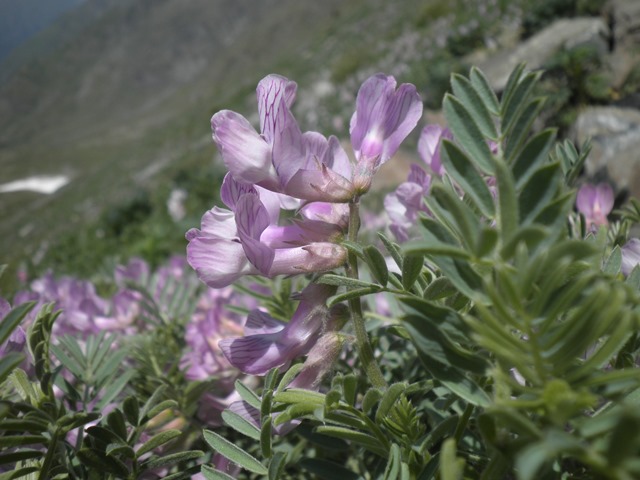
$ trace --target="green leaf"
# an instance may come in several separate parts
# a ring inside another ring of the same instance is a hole
[[[423,452],[429,451],[432,447],[439,443],[445,438],[451,437],[454,433],[459,420],[459,415],[452,415],[445,418],[433,428],[428,433],[420,447],[420,451]]]
[[[376,413],[376,423],[380,424],[381,422],[387,415],[400,396],[406,391],[408,385],[404,382],[398,382],[400,383],[395,383],[389,386],[385,392],[384,392],[380,401],[378,409]]]
[[[63,433],[65,433],[76,428],[80,426],[85,425],[98,419],[102,416],[100,412],[71,412],[58,419],[56,423]]]
[[[385,235],[378,231],[378,236],[384,245],[386,250],[399,268],[402,268],[403,263],[403,259],[400,251],[400,247],[395,243],[389,240]]]
[[[358,389],[358,380],[356,376],[352,374],[344,375],[343,386],[343,391],[345,400],[348,405],[354,406],[356,400]]]
[[[136,370],[131,369],[123,372],[118,376],[109,384],[101,398],[99,402],[97,408],[102,411],[106,406],[113,401],[116,397],[136,374]]]
[[[174,400],[169,399],[163,401],[149,409],[149,410],[146,416],[149,420],[153,418],[162,412],[168,409],[175,409],[179,407],[178,402]]]
[[[365,394],[362,401],[362,410],[365,414],[369,413],[378,402],[381,398],[383,394],[380,389],[376,388],[370,388]]]
[[[458,141],[480,169],[485,173],[490,175],[494,173],[493,157],[489,147],[480,129],[466,107],[461,101],[449,94],[446,94],[443,103],[443,108],[446,119],[454,137]]]
[[[0,385],[4,381],[25,358],[24,354],[13,352],[4,355],[0,360]]]
[[[539,78],[540,73],[534,72],[525,75],[518,83],[513,90],[513,92],[508,98],[502,109],[502,130],[503,134],[509,133],[516,123],[519,116],[528,103],[528,97]]]
[[[460,74],[453,74],[451,78],[451,84],[454,95],[461,100],[464,105],[468,107],[469,111],[475,122],[479,127],[483,135],[494,140],[498,140],[498,134],[495,127],[493,119],[489,110],[485,104],[479,92],[474,87],[470,81]]]
[[[441,156],[443,164],[447,172],[460,186],[486,218],[494,218],[495,210],[493,197],[485,181],[475,168],[467,155],[457,146],[453,143],[447,140],[442,141]]]
[[[402,246],[406,256],[420,256],[424,255],[433,256],[442,256],[467,260],[471,258],[470,253],[465,249],[437,241],[433,242],[425,241],[409,241]]]
[[[381,285],[385,287],[388,281],[389,274],[385,259],[380,251],[372,245],[369,245],[364,248],[364,260],[367,264],[374,278]]]
[[[296,419],[307,416],[313,416],[321,420],[324,415],[324,407],[309,403],[299,403],[297,404],[292,404],[276,417],[272,424],[275,426],[279,426]]]
[[[366,449],[383,457],[387,456],[387,451],[376,438],[368,434],[347,428],[334,426],[320,426],[315,430],[319,433],[349,441],[361,446]]]
[[[107,423],[112,430],[119,436],[124,439],[127,438],[127,430],[123,413],[118,409],[116,409],[107,415]]]
[[[521,222],[523,225],[531,222],[535,216],[551,202],[558,191],[559,185],[559,166],[556,162],[539,168],[528,180],[521,191],[518,204],[520,213]]]
[[[564,219],[570,210],[574,202],[574,196],[573,192],[568,192],[565,194],[560,196],[552,202],[547,205],[535,218],[532,223],[539,223],[545,225],[559,224],[559,220]]]
[[[269,463],[268,472],[268,480],[278,480],[281,476],[283,472],[286,465],[286,454],[282,452],[276,452],[271,459]]]
[[[512,95],[515,88],[520,81],[526,64],[522,63],[517,65],[511,73],[508,79],[505,87],[502,94],[501,105],[501,112],[504,112],[506,103],[507,103]]]
[[[364,258],[364,254],[362,246],[358,243],[349,241],[344,239],[341,243],[344,247],[348,249],[351,253],[354,253],[357,257],[362,259]]]
[[[529,135],[531,127],[535,119],[539,117],[539,114],[543,107],[545,102],[544,98],[536,98],[528,102],[518,117],[506,142],[506,146],[504,152],[504,157],[509,165],[513,165],[515,161],[515,156],[519,154],[523,143]]]
[[[401,279],[403,288],[407,291],[410,291],[416,281],[421,273],[424,266],[424,259],[422,254],[408,254],[404,259],[402,269]]]
[[[229,410],[224,410],[222,413],[222,418],[224,422],[235,430],[255,440],[260,440],[260,431],[255,425],[236,413]]]
[[[622,263],[622,256],[620,247],[616,246],[612,251],[606,261],[603,269],[604,273],[612,275],[617,275],[620,271]]]
[[[23,417],[16,419],[7,419],[0,422],[0,431],[8,431],[33,432],[38,433],[47,431],[49,424],[38,419],[32,419]]]
[[[484,359],[461,347],[450,340],[440,327],[440,325],[427,316],[408,315],[403,318],[405,327],[412,337],[413,342],[417,349],[425,355],[448,367],[451,366],[459,369],[463,371],[467,371],[482,375],[486,370],[488,365]]]
[[[304,363],[297,363],[290,367],[281,379],[276,389],[276,392],[280,392],[284,390],[291,382],[294,378],[304,367]]]
[[[190,480],[195,474],[200,473],[202,465],[197,464],[190,467],[183,469],[176,473],[163,477],[163,480]]]
[[[440,465],[440,476],[441,480],[462,480],[464,477],[464,467],[465,463],[464,459],[456,457],[456,441],[454,438],[450,438],[445,440],[441,448]]]
[[[213,449],[226,458],[245,469],[260,475],[267,475],[268,471],[258,460],[240,448],[228,441],[218,434],[209,430],[205,430],[203,432],[205,440]]]
[[[534,443],[530,443],[518,453],[515,465],[521,480],[533,480],[541,477],[540,470],[544,464],[553,460],[561,453],[571,453],[582,452],[583,449],[579,440],[564,432],[556,429],[548,432],[543,441]]]
[[[146,470],[158,468],[171,465],[178,463],[199,458],[204,456],[204,452],[196,450],[189,450],[163,456],[159,458],[157,457],[152,457],[147,461],[142,464],[142,468]]]
[[[17,462],[43,457],[46,453],[38,450],[25,450],[27,449],[14,452],[6,453],[0,456],[0,465],[14,464]]]
[[[377,285],[372,283],[357,279],[355,279],[341,275],[331,274],[325,274],[318,278],[317,283],[339,286],[344,286],[348,288],[374,288],[378,289],[380,287]]]
[[[431,198],[435,200],[441,208],[452,216],[452,221],[449,226],[454,229],[461,244],[467,248],[472,248],[476,241],[480,225],[478,216],[453,191],[441,185],[434,185],[431,190]],[[433,201],[429,204],[433,208]]]
[[[373,286],[375,287],[360,288],[352,290],[336,295],[329,298],[327,303],[329,307],[348,300],[365,296],[370,294],[377,293],[381,291],[381,287],[377,286]]]
[[[136,452],[136,457],[139,458],[146,453],[151,451],[181,435],[181,433],[179,430],[171,429],[170,430],[166,430],[154,436],[150,439],[140,446]]]
[[[108,444],[111,443],[122,443],[126,444],[125,440],[116,433],[107,428],[100,426],[93,426],[86,429],[87,434],[102,441],[103,442]]]
[[[26,374],[23,370],[16,368],[8,377],[11,382],[16,390],[23,400],[33,403],[38,401],[39,397],[35,390],[33,384],[29,380]]]
[[[202,465],[201,472],[206,480],[234,480],[234,478],[227,474],[207,465]]]
[[[81,462],[89,467],[98,471],[102,471],[112,473],[122,478],[127,478],[129,474],[129,470],[123,462],[116,458],[103,456],[96,451],[88,448],[83,448],[76,453]]]
[[[262,426],[259,438],[260,448],[262,456],[266,458],[270,458],[272,454],[272,419],[273,417],[269,415],[262,419]]]
[[[336,463],[321,459],[311,458],[305,458],[300,461],[300,465],[314,475],[314,477],[323,480],[334,480],[338,479],[343,480],[363,480],[363,477],[351,471]]]
[[[7,341],[7,340],[15,328],[20,324],[23,319],[33,308],[35,306],[35,302],[27,302],[14,308],[4,317],[0,323],[0,345]]]
[[[389,458],[384,473],[383,480],[395,480],[399,478],[401,468],[402,458],[400,447],[395,443],[391,445]]]
[[[235,384],[235,388],[238,393],[243,400],[256,409],[260,411],[261,405],[261,400],[250,388],[243,384],[240,380],[236,380]]]
[[[123,456],[127,458],[127,459],[131,459],[135,458],[135,453],[132,447],[124,443],[115,443],[107,445],[105,452],[108,457]]]
[[[134,426],[139,426],[139,406],[137,398],[134,396],[129,396],[124,400],[123,405],[123,411],[126,418],[129,423]]]
[[[470,80],[477,93],[479,94],[489,111],[494,114],[499,114],[500,109],[498,100],[488,81],[481,70],[476,67],[472,67],[470,71]]]
[[[513,234],[516,230],[519,224],[518,199],[516,194],[514,181],[510,170],[501,159],[496,159],[495,163],[496,173],[496,180],[498,192],[498,227],[503,239]]]
[[[491,399],[483,389],[474,381],[462,373],[459,369],[439,363],[431,357],[429,357],[420,352],[419,357],[423,364],[432,376],[452,392],[464,400],[473,405],[483,407],[488,407],[491,403]]]
[[[49,439],[41,435],[23,435],[8,435],[0,436],[0,448],[10,448],[24,445],[41,444],[46,445]]]
[[[485,227],[481,229],[481,230],[476,243],[474,246],[474,254],[479,258],[490,255],[496,247],[498,239],[498,233],[495,228],[489,227]]]
[[[31,474],[39,471],[39,467],[24,467],[22,468],[17,468],[13,471],[7,472],[0,474],[0,480],[10,480],[19,479]]]
[[[85,369],[71,356],[67,355],[65,351],[57,345],[51,343],[50,349],[53,354],[60,362],[63,366],[67,369],[76,377],[80,379],[84,378]]]
[[[546,129],[536,135],[529,140],[515,160],[512,169],[514,177],[516,181],[516,188],[520,188],[536,170],[547,162],[549,158],[549,153],[555,139],[556,133],[555,129]]]

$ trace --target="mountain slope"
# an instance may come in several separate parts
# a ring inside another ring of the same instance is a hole
[[[60,22],[26,45],[29,60],[0,83],[0,164],[3,182],[38,174],[67,174],[71,179],[70,184],[49,198],[27,193],[3,194],[0,204],[0,247],[3,252],[31,255],[60,234],[94,217],[107,205],[121,200],[153,180],[155,173],[178,161],[208,162],[215,152],[210,140],[209,117],[220,108],[235,108],[249,115],[255,112],[254,87],[265,74],[275,71],[297,80],[303,90],[330,76],[333,64],[344,54],[365,45],[369,54],[381,48],[378,44],[403,31],[409,12],[421,3],[416,0],[404,1],[401,8],[387,5],[381,0],[302,2],[295,0],[188,0],[91,0],[63,17]],[[347,87],[347,98],[353,98],[356,84]],[[338,93],[322,101],[340,103]],[[311,103],[306,110],[312,111],[319,105]]]

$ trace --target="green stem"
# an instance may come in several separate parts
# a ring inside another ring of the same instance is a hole
[[[355,298],[348,301],[355,332],[357,347],[360,361],[369,379],[375,388],[385,388],[387,384],[375,360],[372,347],[365,327],[365,323],[362,311],[362,306],[360,298]],[[357,242],[358,231],[360,226],[359,205],[359,200],[356,199],[349,203],[350,210],[348,239],[352,242]],[[349,252],[348,257],[348,263],[346,268],[347,274],[350,278],[359,279],[357,257],[353,252]]]

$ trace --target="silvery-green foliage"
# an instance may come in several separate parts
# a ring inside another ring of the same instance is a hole
[[[382,249],[344,241],[344,245],[370,270],[369,281],[324,273],[317,281],[341,287],[330,303],[387,292],[402,302],[403,312],[390,326],[371,328],[389,386],[373,389],[365,376],[338,373],[324,393],[285,388],[300,368],[296,365],[283,375],[271,371],[261,391],[238,388],[244,400],[260,412],[261,426],[249,428],[230,415],[225,419],[230,426],[261,443],[249,456],[208,437],[210,446],[246,469],[269,478],[298,478],[309,473],[320,478],[424,479],[495,478],[552,478],[559,472],[581,478],[635,479],[640,473],[637,460],[640,449],[639,418],[637,412],[640,372],[637,367],[639,311],[638,274],[622,278],[620,249],[610,244],[605,234],[584,239],[567,226],[576,195],[572,188],[589,150],[586,144],[579,153],[570,142],[555,144],[555,130],[531,131],[544,100],[531,96],[540,74],[519,67],[513,72],[503,93],[498,99],[479,70],[473,68],[468,77],[453,75],[451,93],[444,98],[444,112],[455,141],[443,141],[442,160],[448,175],[432,187],[426,202],[431,215],[422,217],[422,239],[400,246],[381,234]],[[273,429],[299,419],[304,422],[282,439],[273,436]],[[622,220],[631,224],[637,221],[633,204]],[[391,257],[399,272],[389,270],[382,257]],[[205,478],[224,478],[207,468]],[[337,371],[350,371],[349,363],[337,366]]]

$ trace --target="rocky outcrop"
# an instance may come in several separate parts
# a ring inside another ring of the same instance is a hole
[[[613,38],[616,46],[623,45],[627,45],[631,46],[635,43],[636,47],[640,42],[640,1],[636,0],[612,0],[610,13],[611,17],[611,22],[614,28]]]
[[[493,55],[484,62],[480,63],[480,68],[488,78],[494,89],[503,90],[506,85],[509,75],[518,64],[526,63],[528,69],[533,70],[541,68],[555,53],[562,49],[568,49],[587,44],[592,45],[604,53],[608,51],[610,30],[602,18],[576,18],[558,20],[524,42],[511,49],[506,49]]]
[[[627,189],[632,196],[640,198],[640,143],[640,111],[633,109],[629,109],[613,107],[589,107],[580,113],[574,127],[574,136],[577,143],[582,144],[587,138],[591,138],[593,148],[585,166],[587,176],[599,176],[603,174],[616,184],[617,189]]]

